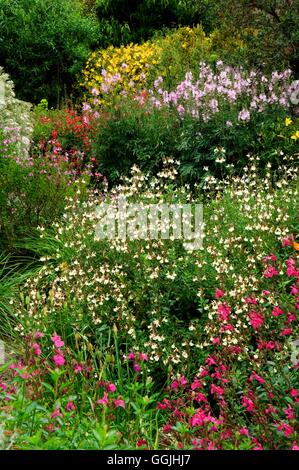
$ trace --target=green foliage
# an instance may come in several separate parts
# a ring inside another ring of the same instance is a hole
[[[218,12],[218,24],[220,28],[230,34],[234,31],[238,31],[248,48],[248,52],[247,56],[250,63],[256,66],[265,66],[269,69],[290,66],[298,78],[299,74],[299,3],[296,1],[282,0],[225,0],[221,1],[217,0],[212,0],[211,3]]]
[[[17,95],[21,99],[37,103],[43,98],[47,98],[51,106],[59,105],[69,91],[75,76],[81,69],[88,54],[90,46],[98,40],[98,26],[92,18],[83,16],[82,9],[78,0],[0,0],[0,61],[15,83]]]

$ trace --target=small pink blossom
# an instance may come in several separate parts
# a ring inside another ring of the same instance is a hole
[[[274,267],[270,265],[270,266],[267,267],[263,275],[266,278],[271,278],[275,276],[279,275],[279,274],[278,270]]]
[[[231,308],[224,303],[218,306],[218,320],[221,321],[226,321],[229,319]]]
[[[51,416],[52,419],[56,419],[54,418],[58,417],[62,418],[63,416],[59,409],[59,407],[56,407],[54,411]]]
[[[251,311],[249,314],[250,321],[251,325],[254,329],[255,330],[259,329],[263,324],[264,322],[264,318],[262,314],[255,311]]]
[[[140,372],[141,370],[140,366],[135,362],[133,368],[135,372]]]
[[[52,342],[53,342],[55,347],[58,348],[62,347],[64,346],[64,342],[62,341],[60,336],[58,335],[53,335],[51,338]]]
[[[73,411],[75,410],[75,406],[73,402],[71,401],[69,401],[66,406],[66,411]]]
[[[217,300],[222,297],[224,297],[225,294],[224,293],[221,289],[217,288],[216,290],[215,297]]]
[[[140,361],[148,362],[148,355],[145,353],[141,352],[139,358]]]
[[[102,404],[107,407],[108,405],[108,396],[106,392],[104,392],[103,398],[98,400],[98,402],[97,403],[101,405]]]
[[[282,330],[280,334],[280,336],[287,336],[292,334],[292,328],[286,328]]]
[[[260,376],[254,372],[251,375],[249,380],[251,381],[255,380],[262,384],[266,383],[265,382],[265,380]]]
[[[63,355],[60,353],[62,352],[55,354],[53,358],[54,362],[56,367],[63,366],[65,364],[65,360]]]
[[[32,346],[35,355],[39,356],[43,353],[42,352],[40,345],[36,343],[35,342]]]
[[[116,391],[116,385],[112,383],[108,383],[107,388],[106,386],[106,391],[108,392],[112,392],[112,393]]]
[[[273,308],[272,313],[273,316],[278,316],[284,314],[284,312],[281,308],[276,306],[276,307]]]
[[[114,402],[115,408],[122,407],[124,410],[125,408],[125,403],[121,396],[121,394]]]

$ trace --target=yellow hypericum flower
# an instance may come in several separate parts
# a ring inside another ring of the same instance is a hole
[[[293,123],[292,119],[288,117],[286,117],[285,121],[285,125],[288,126]]]
[[[291,137],[291,139],[296,140],[298,140],[299,138],[299,131],[296,131],[295,134],[294,133]]]

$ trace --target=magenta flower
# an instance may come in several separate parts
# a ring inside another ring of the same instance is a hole
[[[43,353],[42,352],[40,345],[36,343],[35,342],[32,346],[35,355],[39,356]]]
[[[266,269],[263,275],[266,278],[271,278],[275,276],[279,275],[279,273],[277,269],[271,265],[269,265]]]
[[[222,297],[224,297],[225,294],[224,293],[222,290],[217,288],[216,290],[215,297],[217,300]]]
[[[59,409],[59,407],[57,406],[51,416],[52,419],[54,419],[58,417],[62,418],[63,416]]]
[[[141,369],[137,363],[134,363],[134,367],[133,368],[135,372],[140,372],[141,370]]]
[[[228,307],[225,303],[218,305],[218,320],[221,321],[226,321],[229,319],[230,313],[230,307]]]
[[[121,394],[114,402],[115,408],[122,407],[124,410],[125,408],[125,403],[121,396]]]
[[[62,347],[64,346],[64,342],[62,341],[60,336],[56,335],[53,335],[51,338],[52,342],[53,342],[55,347],[58,348]]]
[[[264,322],[264,318],[262,314],[255,311],[251,311],[249,315],[251,325],[254,329],[255,330],[259,329],[263,324]]]
[[[148,362],[148,355],[142,352],[141,352],[139,357],[140,361],[143,361]]]
[[[65,359],[61,351],[60,352],[56,352],[58,353],[54,355],[53,359],[56,367],[59,367],[64,365],[65,363]]]
[[[108,396],[106,392],[104,392],[103,398],[98,400],[98,402],[97,403],[101,405],[102,404],[107,407],[108,405]]]
[[[107,392],[115,392],[116,390],[116,385],[112,383],[108,383],[107,387],[106,388]]]
[[[66,411],[73,411],[75,410],[75,406],[73,402],[71,401],[69,401],[66,406]]]
[[[249,380],[251,381],[255,380],[262,384],[266,383],[265,382],[265,380],[260,376],[254,372],[251,375]]]

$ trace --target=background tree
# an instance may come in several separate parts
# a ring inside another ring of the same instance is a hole
[[[271,68],[281,68],[289,66],[293,69],[295,75],[299,76],[299,0],[210,0],[217,13],[218,21],[218,26],[229,34],[233,32],[238,32],[246,42],[249,53],[248,57],[251,64],[259,66],[262,64]]]
[[[77,0],[0,0],[0,63],[15,82],[16,92],[19,98],[37,103],[43,98],[47,98],[51,105],[58,105],[70,90],[75,76],[81,69],[93,44],[97,45],[99,30],[97,23],[94,19],[83,15],[81,3]]]

